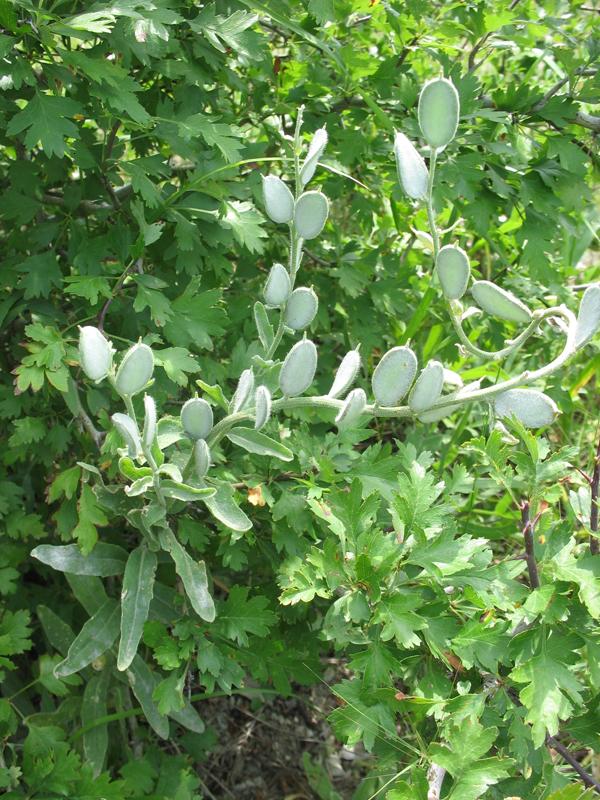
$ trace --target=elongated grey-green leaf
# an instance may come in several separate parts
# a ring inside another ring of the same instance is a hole
[[[388,407],[395,406],[408,392],[414,380],[417,369],[417,358],[411,349],[405,346],[400,346],[391,349],[382,357],[375,370],[372,377],[372,387],[375,398],[379,405]]]
[[[93,776],[97,777],[103,770],[108,744],[108,725],[92,725],[95,721],[107,715],[107,695],[110,678],[110,670],[105,669],[98,675],[92,676],[86,684],[84,690],[81,708],[81,721],[83,727],[93,726],[83,734],[83,749],[87,763],[92,767]]]
[[[121,595],[121,632],[117,662],[117,666],[120,671],[126,670],[130,665],[136,653],[142,635],[144,623],[146,622],[153,592],[157,560],[156,554],[142,544],[130,553],[125,570]]]
[[[212,622],[215,617],[215,606],[209,591],[205,563],[201,561],[195,561],[182,546],[172,532],[169,530],[160,532],[159,536],[162,547],[171,555],[177,573],[181,579],[187,596],[192,606],[198,615],[207,622]]]
[[[233,491],[228,484],[219,484],[215,495],[205,501],[206,506],[214,517],[227,527],[235,531],[242,532],[249,530],[252,526],[252,522],[248,517],[240,508],[234,499]]]
[[[300,172],[300,181],[304,187],[312,178],[315,172],[319,160],[326,146],[328,139],[326,128],[322,127],[315,132],[311,140],[308,152]]]
[[[141,657],[136,655],[131,665],[127,671],[127,677],[132,691],[139,703],[149,724],[161,739],[167,739],[169,735],[169,722],[167,716],[161,714],[153,698],[153,693],[159,680]]]
[[[554,401],[542,392],[534,389],[511,389],[497,396],[494,401],[495,412],[500,417],[506,417],[515,416],[526,428],[536,428],[546,426],[552,423],[558,415],[559,411]]]
[[[424,411],[429,408],[437,402],[442,392],[444,380],[444,369],[440,362],[432,360],[427,365],[421,372],[413,386],[409,395],[408,402],[409,406],[413,412],[418,413]]]
[[[453,245],[448,245],[441,248],[436,259],[436,268],[439,280],[444,294],[447,299],[459,299],[463,296],[467,289],[470,275],[470,266],[468,257],[464,250],[457,246]]]
[[[394,153],[396,161],[397,171],[400,184],[405,194],[412,199],[423,199],[427,194],[428,190],[429,172],[423,159],[409,139],[402,132],[396,132],[394,142]]]
[[[74,544],[66,545],[40,545],[31,552],[31,556],[59,571],[80,575],[90,575],[104,577],[122,574],[125,568],[127,553],[124,549],[117,545],[98,542],[88,556],[82,554],[78,546]]]
[[[487,313],[498,318],[517,323],[528,323],[531,318],[531,313],[527,306],[511,293],[488,281],[476,281],[471,288],[471,292],[478,306]]]
[[[64,677],[78,672],[86,667],[110,648],[114,642],[119,632],[119,604],[110,597],[102,604],[98,610],[85,624],[69,648],[66,658],[55,666],[54,673],[56,677]]]
[[[295,344],[287,355],[282,365],[279,377],[279,386],[284,396],[291,397],[300,395],[308,389],[313,381],[317,365],[317,351],[313,342],[307,339],[303,339]]]
[[[576,331],[576,346],[579,348],[588,343],[600,328],[600,284],[595,284],[588,287],[585,291],[582,298],[577,316]]]
[[[432,148],[443,148],[454,139],[459,121],[460,106],[458,93],[453,83],[445,78],[437,78],[426,83],[423,87],[419,96],[418,109],[419,124],[424,137]]]
[[[287,186],[279,177],[270,175],[263,178],[263,196],[265,208],[267,214],[271,220],[277,223],[286,223],[291,221],[294,211],[294,199],[290,190]]]
[[[235,444],[250,452],[255,454],[275,457],[284,461],[289,461],[293,460],[293,454],[291,450],[281,443],[258,431],[253,428],[243,427],[236,427],[226,434],[228,439]]]
[[[328,396],[335,398],[343,394],[349,389],[356,378],[361,365],[360,352],[356,349],[348,352],[344,357],[338,368],[331,388],[328,393]]]

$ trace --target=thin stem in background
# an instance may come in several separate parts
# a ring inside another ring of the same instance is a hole
[[[521,505],[521,516],[522,530],[525,543],[526,558],[530,587],[537,590],[540,586],[539,575],[536,562],[534,548],[534,530],[535,520],[530,520],[530,505],[529,501],[524,501]]]
[[[599,510],[598,503],[599,499],[600,479],[600,441],[599,439],[595,455],[593,475],[590,483],[591,495],[590,518],[590,551],[592,555],[597,555],[600,551],[600,542],[598,538]]]

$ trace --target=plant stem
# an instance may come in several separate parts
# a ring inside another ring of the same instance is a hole
[[[525,542],[526,558],[530,587],[537,590],[540,586],[540,583],[534,549],[534,523],[530,518],[530,505],[529,501],[524,501],[521,505],[521,516],[522,530]]]
[[[599,507],[598,507],[600,483],[600,439],[595,454],[593,475],[590,483],[591,495],[590,518],[590,551],[592,555],[600,554],[600,543],[598,538],[599,514]]]

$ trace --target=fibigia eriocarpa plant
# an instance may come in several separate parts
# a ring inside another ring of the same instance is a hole
[[[169,416],[159,419],[154,399],[147,392],[136,410],[136,398],[151,388],[154,365],[152,349],[141,341],[128,350],[116,368],[112,344],[99,329],[87,326],[80,331],[80,364],[87,377],[96,382],[107,380],[124,402],[125,410],[111,417],[124,445],[118,467],[128,483],[124,490],[128,498],[139,498],[139,506],[127,511],[127,519],[143,536],[141,544],[128,555],[115,545],[97,544],[91,557],[84,558],[74,544],[62,547],[40,546],[33,553],[39,560],[72,574],[107,576],[123,573],[121,606],[109,598],[83,628],[55,672],[61,677],[79,671],[112,646],[119,636],[117,668],[127,671],[134,692],[144,707],[144,663],[136,654],[152,598],[158,550],[170,555],[192,608],[207,623],[216,617],[205,564],[194,560],[172,532],[169,519],[186,503],[202,503],[219,522],[240,533],[251,528],[251,521],[235,502],[231,485],[211,475],[211,455],[224,439],[250,452],[290,461],[294,455],[284,444],[262,432],[274,413],[300,408],[332,409],[338,428],[352,426],[365,417],[411,418],[431,423],[451,414],[460,405],[485,400],[497,421],[513,415],[526,427],[541,427],[554,421],[557,405],[538,388],[528,388],[560,369],[576,350],[588,342],[600,326],[600,284],[586,289],[577,317],[564,305],[531,311],[519,299],[489,281],[473,281],[470,291],[481,312],[526,327],[499,351],[485,352],[471,341],[463,326],[465,319],[477,312],[461,303],[469,287],[471,271],[467,254],[455,243],[441,247],[432,196],[437,158],[454,140],[459,120],[459,97],[451,81],[440,78],[427,83],[420,94],[418,114],[422,134],[429,147],[429,167],[404,134],[397,133],[394,146],[400,183],[410,199],[427,203],[436,275],[461,347],[478,358],[498,361],[517,351],[548,320],[566,337],[563,350],[544,366],[489,386],[465,385],[459,375],[433,360],[419,369],[417,355],[407,346],[392,347],[378,362],[371,379],[372,403],[363,388],[352,388],[362,364],[358,347],[344,355],[327,395],[307,395],[317,370],[318,349],[306,335],[290,347],[282,361],[276,357],[285,337],[307,329],[318,311],[318,299],[312,288],[296,285],[302,262],[304,242],[318,236],[328,219],[329,203],[323,192],[307,189],[328,141],[325,129],[317,130],[303,159],[301,140],[302,110],[298,113],[293,140],[294,193],[280,177],[268,176],[263,179],[264,206],[271,221],[289,226],[288,264],[274,263],[264,286],[263,300],[254,304],[254,316],[262,352],[240,376],[236,390],[228,404],[220,387],[214,387],[208,398],[194,397],[183,404],[178,420]],[[225,403],[229,412],[215,423],[211,402]],[[194,709],[185,708],[179,713],[190,718]],[[103,480],[97,468],[83,465]],[[142,425],[137,419],[143,404]]]

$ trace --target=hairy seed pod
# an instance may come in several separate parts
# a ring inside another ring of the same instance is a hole
[[[372,387],[375,398],[379,405],[387,407],[395,406],[408,392],[414,380],[417,369],[417,358],[411,349],[405,346],[399,346],[391,349],[381,358],[372,376]]]
[[[294,213],[294,198],[290,190],[287,186],[279,177],[270,175],[268,176],[263,176],[263,196],[266,213],[273,222],[280,223],[287,223],[292,220]]]
[[[301,195],[295,204],[294,221],[297,233],[304,239],[312,239],[319,235],[323,228],[327,219],[329,208],[329,204],[325,195],[320,192],[314,191],[308,191]]]
[[[348,352],[344,357],[337,371],[331,388],[327,395],[333,398],[338,397],[346,392],[355,380],[361,365],[361,360],[358,348]]]
[[[552,399],[540,391],[533,389],[511,389],[498,395],[493,403],[496,414],[501,418],[515,416],[526,428],[537,428],[549,425],[554,421],[559,412],[558,408]]]
[[[335,419],[335,422],[339,429],[352,427],[358,420],[363,413],[367,402],[366,394],[362,388],[356,388],[349,393],[345,400],[343,405]]]
[[[444,368],[443,373],[443,378],[444,388],[450,387],[455,388],[461,388],[464,386],[464,382],[461,376],[456,372],[447,368]]]
[[[488,281],[476,281],[471,288],[471,293],[479,307],[487,313],[498,318],[517,323],[528,323],[531,319],[531,313],[527,306],[511,293]]]
[[[419,124],[424,137],[430,147],[438,149],[444,147],[454,139],[458,125],[460,106],[458,93],[453,83],[445,78],[437,78],[426,83],[421,90],[418,103],[418,114]]]
[[[279,377],[279,386],[284,396],[291,397],[300,395],[308,389],[313,381],[317,365],[317,351],[313,342],[307,339],[303,339],[295,344],[288,353],[282,365]]]
[[[146,344],[138,343],[127,351],[117,371],[115,382],[118,393],[122,396],[134,396],[147,386],[152,377],[154,368],[154,357],[151,348]]]
[[[592,284],[585,291],[582,298],[577,316],[576,331],[576,344],[577,348],[582,347],[590,341],[595,334],[600,328],[600,284]]]
[[[183,406],[180,413],[181,424],[187,436],[193,440],[204,439],[208,436],[213,426],[213,413],[212,408],[208,402],[204,399],[195,397],[187,401]]]
[[[272,266],[266,283],[263,294],[265,301],[269,306],[278,307],[284,304],[290,295],[291,289],[291,284],[290,277],[286,268],[281,263],[277,263]]]
[[[255,429],[259,430],[265,426],[269,420],[271,415],[271,394],[267,387],[261,384],[257,389],[255,395]]]
[[[464,250],[457,246],[453,245],[448,245],[441,248],[436,259],[436,268],[439,280],[445,297],[450,300],[460,299],[467,290],[470,274],[470,266],[468,257]]]
[[[229,407],[230,413],[235,413],[243,408],[253,391],[254,387],[254,375],[252,369],[248,368],[241,373],[237,386]]]
[[[195,472],[198,479],[202,480],[209,470],[211,458],[210,449],[208,445],[204,439],[199,439],[195,441],[193,453]]]
[[[442,392],[444,380],[444,367],[439,361],[431,360],[421,372],[413,386],[409,395],[408,404],[413,412],[419,413],[429,408],[437,402]]]
[[[399,181],[404,193],[413,200],[423,199],[427,194],[428,190],[429,172],[423,159],[411,142],[402,132],[395,132],[394,151]]]
[[[98,382],[105,378],[109,371],[112,364],[113,350],[111,343],[106,338],[100,330],[92,326],[84,326],[79,329],[79,352],[80,364],[87,377],[94,381]]]
[[[157,413],[155,401],[150,395],[146,394],[144,397],[144,408],[145,412],[143,432],[142,438],[144,446],[147,448],[151,448],[156,437],[157,431]]]
[[[300,181],[304,187],[312,178],[315,172],[319,160],[327,144],[328,138],[326,128],[324,127],[317,130],[314,134],[311,141],[308,152],[300,172]]]
[[[312,288],[303,287],[299,287],[292,292],[285,308],[284,321],[286,325],[294,330],[302,330],[308,327],[316,315],[318,308],[318,299],[316,294]]]
[[[141,441],[138,427],[136,423],[129,415],[122,413],[116,413],[112,415],[111,419],[115,427],[127,446],[129,456],[132,458],[137,458],[141,450]]]

